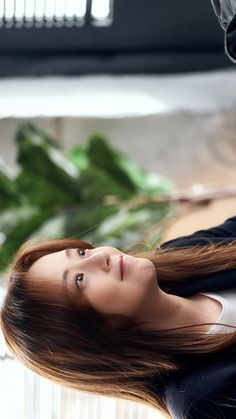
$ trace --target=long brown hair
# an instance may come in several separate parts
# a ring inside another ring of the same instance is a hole
[[[126,323],[113,330],[108,329],[103,317],[84,301],[76,308],[70,298],[61,298],[56,289],[48,293],[46,285],[31,279],[27,273],[32,264],[42,256],[68,248],[93,248],[92,244],[76,239],[61,239],[36,243],[28,242],[20,248],[13,260],[7,293],[1,309],[1,326],[7,344],[12,353],[30,369],[44,377],[69,388],[105,396],[121,398],[144,404],[157,409],[168,418],[169,416],[164,393],[165,383],[180,371],[189,370],[208,361],[221,356],[223,352],[233,347],[236,340],[236,332],[226,334],[218,333],[210,336],[199,331],[202,324],[162,330],[143,330],[138,324]],[[133,255],[145,257],[151,260],[156,268],[160,289],[171,294],[171,289],[194,278],[198,279],[207,274],[226,269],[236,268],[236,241],[225,244],[210,243],[206,245],[181,248],[164,248]]]

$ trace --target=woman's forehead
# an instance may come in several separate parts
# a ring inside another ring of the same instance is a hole
[[[54,252],[43,256],[33,263],[28,272],[31,276],[39,276],[40,274],[40,277],[47,276],[59,277],[61,274],[61,270],[65,263],[66,254],[65,253],[65,249],[61,251]]]

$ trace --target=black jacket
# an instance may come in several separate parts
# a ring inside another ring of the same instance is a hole
[[[225,32],[225,50],[230,59],[234,62],[236,62],[236,0],[211,0],[216,14],[218,17],[220,23]]]
[[[174,419],[199,419],[206,418],[221,419],[236,418],[236,355],[228,355],[221,360],[195,370],[172,380],[166,386],[165,394],[168,407],[171,414]],[[204,245],[210,241],[215,242],[226,243],[236,239],[236,216],[226,220],[222,225],[206,230],[200,230],[189,236],[184,236],[171,240],[160,245],[160,248],[178,247],[199,245]],[[218,272],[196,279],[190,281],[186,284],[178,286],[171,290],[171,294],[182,296],[188,296],[200,292],[214,292],[236,287],[236,269],[231,269]]]

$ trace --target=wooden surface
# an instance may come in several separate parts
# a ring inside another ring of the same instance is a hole
[[[227,198],[216,200],[205,206],[201,208],[195,208],[189,209],[188,205],[181,205],[182,208],[180,210],[181,214],[175,219],[171,223],[171,225],[167,229],[161,241],[161,243],[174,238],[194,233],[195,231],[205,229],[216,226],[224,222],[226,219],[236,215],[236,197]]]

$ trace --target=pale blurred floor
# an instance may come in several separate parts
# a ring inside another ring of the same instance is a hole
[[[164,113],[183,112],[216,112],[223,109],[229,109],[235,106],[236,100],[236,91],[233,87],[236,82],[236,69],[224,69],[201,72],[177,74],[135,75],[114,75],[72,76],[68,77],[60,76],[28,77],[12,77],[0,79],[0,118],[63,117],[84,117],[88,118],[97,117],[105,118],[156,115]]]

